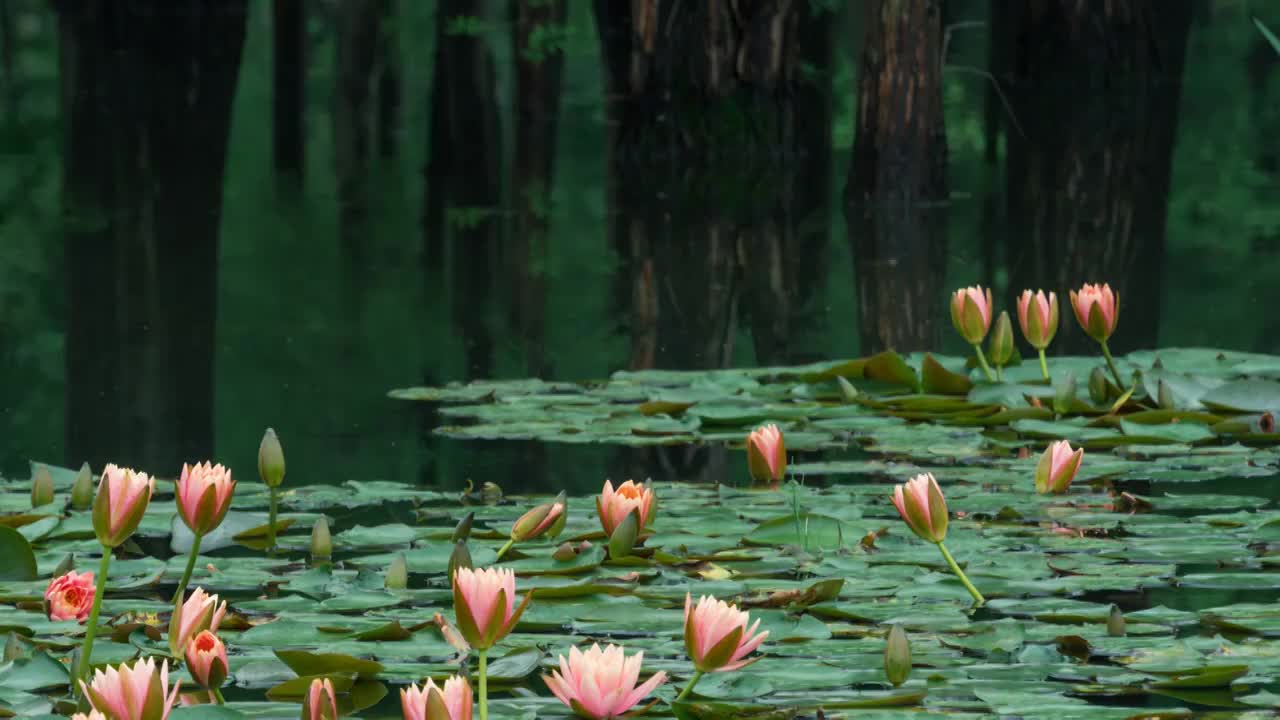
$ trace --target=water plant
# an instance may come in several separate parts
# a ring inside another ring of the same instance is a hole
[[[945,499],[932,472],[916,476],[904,484],[895,486],[892,501],[902,518],[918,537],[936,545],[950,568],[979,606],[985,603],[985,598],[970,581],[946,547],[944,542],[947,532],[949,516]]]

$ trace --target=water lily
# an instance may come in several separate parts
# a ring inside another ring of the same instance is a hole
[[[188,671],[199,685],[220,695],[219,690],[227,677],[229,666],[225,644],[217,635],[207,629],[194,636],[187,647],[185,657]]]
[[[909,640],[901,625],[894,624],[887,635],[884,653],[884,666],[887,680],[896,687],[902,684],[909,676],[912,666],[912,655]]]
[[[990,335],[989,349],[990,361],[996,367],[996,380],[1002,380],[1002,370],[1013,358],[1015,350],[1011,323],[1007,311],[1001,311]]]
[[[783,434],[776,424],[769,424],[754,430],[748,435],[746,444],[749,472],[753,480],[760,482],[769,481],[778,482],[785,476],[787,463],[785,442]]]
[[[995,379],[980,346],[990,328],[993,316],[993,307],[991,290],[976,286],[961,288],[953,292],[950,303],[951,319],[956,330],[974,349],[980,365],[989,381]]]
[[[154,480],[145,473],[140,473],[128,468],[122,468],[109,463],[104,470],[98,487],[92,514],[93,526],[100,544],[107,548],[116,548],[134,533],[142,519],[154,490]]]
[[[31,503],[32,509],[54,502],[55,492],[54,481],[47,466],[41,465],[35,470],[32,480],[31,493]]]
[[[479,651],[479,687],[481,720],[487,720],[487,652],[497,642],[511,632],[531,599],[532,592],[528,593],[519,605],[515,606],[515,573],[509,569],[480,569],[458,568],[455,572],[453,584],[454,605],[458,629],[470,645]]]
[[[643,660],[643,651],[627,657],[622,647],[608,644],[604,649],[594,643],[585,653],[575,646],[570,648],[568,658],[559,656],[559,670],[553,670],[550,675],[543,675],[543,680],[554,695],[580,717],[601,720],[621,717],[667,679],[665,672],[659,672],[637,687],[637,683]]]
[[[917,536],[937,546],[955,575],[959,578],[978,605],[985,604],[985,599],[969,580],[946,547],[944,541],[946,536],[949,517],[945,499],[935,478],[930,472],[916,476],[906,483],[895,486],[892,501],[902,518]]]
[[[1080,466],[1084,452],[1083,448],[1073,450],[1067,440],[1052,442],[1042,454],[1035,473],[1035,485],[1037,493],[1050,493],[1059,494],[1066,493]]]
[[[1049,292],[1047,298],[1043,290],[1024,290],[1018,298],[1017,303],[1018,320],[1023,335],[1027,342],[1038,351],[1042,374],[1045,380],[1050,379],[1045,356],[1045,350],[1055,337],[1059,320],[1059,307],[1055,292]]]
[[[273,428],[267,428],[260,443],[257,464],[260,478],[269,491],[269,510],[267,532],[267,551],[274,550],[276,543],[276,524],[279,489],[283,482],[285,474],[285,460],[280,442]]]
[[[736,606],[704,594],[695,605],[687,592],[684,613],[684,639],[687,652],[694,665],[695,673],[677,699],[685,698],[706,672],[725,672],[739,669],[755,661],[746,657],[757,649],[769,635],[768,631],[756,633],[760,623],[758,618],[751,626],[749,615]]]
[[[149,657],[129,665],[123,664],[96,671],[91,682],[80,681],[80,685],[93,709],[111,720],[163,720],[167,718],[178,696],[180,681],[175,681],[171,691],[168,684],[168,662],[164,661],[158,669],[153,658]]]
[[[87,619],[91,611],[96,595],[93,572],[81,573],[71,571],[52,580],[48,586],[44,595],[48,610],[48,619],[56,621],[74,619],[82,623]]]
[[[212,466],[208,461],[191,465],[184,463],[175,491],[175,497],[179,516],[194,535],[186,567],[173,597],[175,604],[183,597],[197,558],[203,536],[217,528],[229,510],[236,483],[231,477],[230,471],[220,464]]]
[[[216,632],[226,611],[227,606],[225,601],[219,603],[219,598],[217,594],[210,595],[198,586],[192,592],[185,602],[177,606],[171,617],[168,632],[169,645],[173,656],[179,659],[191,640],[202,631]]]
[[[97,710],[92,710],[88,713],[76,713],[72,715],[72,720],[110,720]]]
[[[640,529],[649,523],[656,508],[656,495],[647,484],[638,484],[631,480],[624,481],[615,489],[610,480],[606,480],[602,490],[597,499],[597,511],[602,528],[607,536],[611,536],[625,517],[634,511],[638,513]]]
[[[538,505],[526,512],[513,523],[508,541],[498,550],[497,559],[501,559],[515,543],[538,538],[544,534],[552,538],[557,537],[566,523],[567,499],[566,493],[562,491],[553,501]]]
[[[412,685],[400,691],[402,709],[404,720],[471,720],[473,712],[473,699],[472,690],[466,679],[456,675],[448,678],[441,688],[428,678],[422,686]]]
[[[1079,290],[1069,292],[1074,313],[1082,329],[1100,345],[1109,368],[1118,386],[1122,388],[1126,385],[1121,378],[1108,347],[1108,339],[1114,332],[1118,323],[1119,305],[1119,294],[1112,291],[1108,284],[1101,285],[1086,283]]]
[[[313,678],[303,702],[302,720],[336,720],[339,716],[335,691],[330,678]]]

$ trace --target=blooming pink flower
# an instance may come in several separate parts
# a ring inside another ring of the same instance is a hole
[[[230,471],[221,464],[215,465],[207,462],[190,466],[184,463],[181,476],[176,486],[176,499],[179,515],[190,530],[197,535],[206,535],[221,523],[229,508],[236,483],[232,480]]]
[[[563,655],[559,657],[559,670],[543,676],[543,680],[556,697],[580,716],[594,720],[603,720],[620,717],[667,680],[665,672],[658,672],[640,686],[636,687],[643,659],[643,651],[627,658],[619,645],[608,645],[603,651],[598,644],[594,644],[585,653],[571,646],[567,660]]]
[[[206,630],[192,638],[186,649],[186,659],[188,672],[203,687],[213,689],[220,688],[227,676],[229,666],[225,644],[213,632]]]
[[[991,325],[993,306],[990,290],[977,285],[956,290],[952,295],[950,307],[953,324],[962,337],[971,345],[978,345],[983,341]]]
[[[47,603],[49,619],[57,621],[75,619],[83,623],[90,614],[96,592],[93,572],[79,573],[71,571],[52,580],[48,586],[44,596]]]
[[[109,720],[104,715],[96,710],[91,710],[88,714],[82,713],[76,713],[72,716],[72,720]]]
[[[919,474],[905,484],[895,487],[892,499],[895,506],[906,523],[919,537],[933,543],[940,543],[945,539],[948,521],[948,513],[944,497],[932,473]]]
[[[403,716],[405,720],[471,720],[473,712],[473,697],[472,690],[466,679],[456,675],[448,678],[443,685],[442,689],[429,679],[419,688],[416,684],[400,691]]]
[[[1047,299],[1043,290],[1037,290],[1034,294],[1029,290],[1024,290],[1017,300],[1017,310],[1020,327],[1026,341],[1039,350],[1045,349],[1052,341],[1057,331],[1059,319],[1059,307],[1055,292],[1049,292]]]
[[[1108,284],[1099,285],[1086,283],[1077,291],[1070,292],[1073,310],[1080,325],[1092,338],[1101,343],[1106,341],[1115,330],[1118,322],[1119,302],[1119,294],[1112,291]]]
[[[107,548],[114,548],[123,543],[137,528],[145,512],[154,489],[154,480],[146,474],[108,464],[104,469],[98,488],[92,512],[93,525],[99,542]]]
[[[459,567],[455,572],[453,587],[454,604],[458,628],[470,645],[477,649],[488,649],[512,631],[531,598],[532,593],[528,593],[519,605],[515,605],[515,575],[512,570],[491,568],[476,570]]]
[[[780,481],[785,475],[787,462],[785,444],[783,434],[775,424],[769,424],[752,431],[747,438],[748,469],[752,479],[758,481]]]
[[[1035,473],[1035,486],[1038,493],[1066,493],[1080,466],[1084,451],[1080,448],[1073,451],[1068,441],[1062,440],[1050,444],[1042,455]]]
[[[130,666],[123,664],[96,671],[90,683],[81,680],[80,684],[93,709],[113,720],[163,720],[167,718],[178,696],[180,681],[175,681],[171,691],[168,684],[168,662],[164,661],[157,672],[156,663],[149,657]]]
[[[176,608],[171,618],[168,632],[170,648],[174,657],[181,657],[184,650],[195,636],[204,631],[216,632],[226,611],[226,601],[219,603],[218,595],[209,595],[201,588],[197,587],[183,604]]]
[[[330,678],[313,678],[308,694],[304,699],[302,716],[303,720],[337,720],[338,714],[335,690]]]
[[[612,535],[617,526],[633,511],[639,512],[639,528],[645,527],[651,519],[655,506],[656,497],[652,489],[645,485],[637,484],[630,480],[625,481],[615,489],[610,480],[606,480],[605,484],[597,500],[597,510],[602,527],[606,535]]]
[[[760,623],[759,619],[748,629],[749,614],[730,604],[710,596],[704,596],[694,605],[690,595],[686,593],[684,634],[686,649],[697,670],[704,672],[733,671],[755,661],[743,659],[759,647],[768,635],[768,631],[756,633]]]

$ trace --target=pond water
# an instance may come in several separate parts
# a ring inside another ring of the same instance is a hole
[[[1139,92],[1069,75],[1061,86],[993,93],[1000,27],[982,2],[950,1],[943,85],[947,200],[927,212],[926,231],[869,233],[846,208],[863,18],[836,3],[821,118],[799,157],[760,158],[737,139],[703,162],[629,155],[612,144],[619,117],[604,86],[603,59],[589,3],[568,3],[555,122],[531,135],[517,105],[518,60],[504,10],[474,20],[469,31],[438,33],[436,2],[399,4],[397,117],[353,176],[345,176],[334,18],[318,13],[307,24],[302,170],[288,178],[273,169],[271,4],[252,2],[224,139],[191,128],[173,148],[226,142],[217,201],[148,217],[126,174],[92,176],[113,200],[88,215],[68,200],[108,134],[129,101],[69,104],[54,11],[19,3],[0,145],[0,476],[0,518],[32,543],[40,580],[0,576],[0,632],[24,634],[25,665],[0,666],[0,706],[47,713],[48,659],[66,658],[78,629],[43,619],[38,600],[58,564],[98,553],[87,512],[30,508],[29,476],[47,462],[64,505],[77,467],[118,461],[171,479],[184,463],[209,458],[229,465],[240,482],[222,537],[204,544],[194,582],[231,600],[232,706],[246,717],[297,716],[296,693],[277,688],[297,674],[272,652],[283,646],[375,658],[383,667],[343,699],[364,718],[398,717],[398,686],[458,669],[457,657],[430,620],[453,612],[444,572],[458,520],[475,512],[470,550],[478,565],[491,563],[519,513],[565,489],[571,510],[562,536],[519,544],[510,564],[537,594],[497,670],[495,717],[554,717],[564,712],[536,676],[573,642],[612,639],[646,652],[645,669],[674,675],[657,696],[670,702],[690,674],[679,635],[684,592],[711,593],[746,604],[772,634],[760,663],[700,684],[702,717],[786,717],[785,707],[878,718],[928,710],[968,716],[1120,718],[1165,711],[1237,717],[1271,707],[1280,695],[1280,450],[1261,418],[1280,409],[1280,340],[1270,310],[1280,299],[1280,60],[1251,21],[1280,25],[1270,4],[1188,1],[1184,27],[1152,29],[1162,48],[1180,48]],[[1057,389],[1071,372],[1080,384],[1059,413],[1028,348],[1005,384],[939,388],[964,369],[966,346],[947,321],[948,293],[975,282],[991,287],[1001,309],[1025,286],[1058,290],[1063,327],[1048,356]],[[191,544],[164,482],[125,558],[114,561],[105,613],[130,630],[94,648],[97,663],[164,649],[162,618]],[[926,470],[939,477],[954,515],[947,544],[991,602],[977,610],[936,551],[907,531],[888,500],[892,485]],[[591,498],[605,479],[651,478],[661,503],[641,558],[608,559]],[[1135,396],[1092,398],[1086,381],[1101,359],[1064,304],[1068,287],[1108,281],[1124,298],[1112,349]],[[280,555],[265,557],[251,531],[265,523],[268,494],[254,475],[259,439],[268,425],[280,433],[288,462]],[[438,73],[439,38],[469,37],[493,71],[489,115]],[[749,429],[768,420],[784,426],[793,484],[752,486],[742,442]],[[1049,499],[1030,492],[1036,458],[1048,440],[1067,437],[1087,454],[1070,496]],[[883,633],[891,623],[908,630],[917,666],[901,690],[883,682]],[[323,513],[335,531],[333,568],[306,561],[311,525]],[[200,156],[183,154],[165,181],[184,188],[209,173]],[[408,558],[408,590],[386,590],[382,574],[398,552]],[[566,561],[551,555],[564,540],[592,542]],[[926,378],[924,351],[934,352],[945,373]],[[840,364],[875,355],[892,371]],[[1125,634],[1107,631],[1113,606],[1125,614]],[[478,494],[486,482],[502,489],[501,502]],[[465,118],[442,137],[440,117]]]

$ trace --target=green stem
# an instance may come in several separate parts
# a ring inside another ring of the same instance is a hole
[[[1040,365],[1043,377],[1046,381],[1051,382],[1051,378],[1048,370],[1044,348],[1039,348],[1038,351]]]
[[[500,560],[505,554],[515,543],[515,539],[513,538],[507,541],[499,550],[496,556],[495,561]]]
[[[90,615],[87,621],[85,638],[81,650],[78,666],[72,679],[73,687],[73,692],[79,692],[77,681],[86,676],[90,665],[93,646],[97,630],[101,606],[105,592],[107,576],[111,557],[111,549],[104,546],[96,580],[96,589]]]
[[[1124,389],[1125,384],[1120,375],[1107,345],[1106,341],[1102,341],[1100,345],[1107,364],[1119,388]]]
[[[480,720],[487,720],[488,716],[487,699],[487,650],[482,648],[479,652],[479,710]]]
[[[276,534],[277,502],[278,498],[276,486],[269,486],[269,519],[267,533],[267,551],[269,554],[274,551],[276,544]]]
[[[942,542],[938,542],[938,546],[947,562],[954,574],[958,577],[975,601],[976,606],[981,606],[985,603],[985,599],[970,581]]]
[[[185,591],[188,585],[198,554],[202,539],[202,535],[195,534],[189,557],[184,572],[178,585],[174,596],[171,602],[179,604],[183,601]]]
[[[219,688],[212,688],[210,691],[212,696],[214,699],[216,704],[221,705],[225,705],[225,700]]]
[[[1003,380],[1002,373],[1003,365],[996,365],[995,371],[996,373],[996,380],[1002,382]]]
[[[980,366],[983,370],[986,377],[989,382],[994,382],[995,378],[986,359],[980,344],[974,344],[973,346]]]
[[[684,700],[688,696],[704,674],[705,671],[697,670],[691,678],[685,687],[677,697],[676,696],[675,702],[679,702]]]

